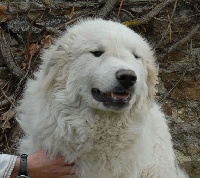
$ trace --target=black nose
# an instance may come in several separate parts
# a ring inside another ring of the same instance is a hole
[[[120,70],[116,72],[116,77],[120,84],[126,88],[128,88],[134,85],[137,79],[137,77],[134,71],[130,70]]]

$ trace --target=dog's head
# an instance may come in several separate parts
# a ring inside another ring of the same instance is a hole
[[[123,25],[115,22],[98,19],[82,21],[70,28],[67,33],[58,40],[57,41],[54,47],[43,55],[44,59],[48,58],[49,60],[44,63],[44,85],[46,89],[53,92],[54,96],[58,95],[66,98],[65,102],[77,102],[77,100],[87,106],[104,110],[121,111],[125,109],[129,109],[133,106],[138,106],[153,100],[155,92],[155,86],[157,78],[157,68],[155,64],[155,60],[151,49],[145,40],[139,35],[130,29]]]

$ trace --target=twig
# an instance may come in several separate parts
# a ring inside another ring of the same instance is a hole
[[[154,17],[168,4],[174,1],[175,0],[166,0],[164,1],[156,6],[156,7],[147,14],[142,17],[141,18],[130,21],[126,21],[122,23],[128,26],[134,26],[141,25],[146,23],[152,19]]]
[[[57,29],[54,27],[47,27],[45,30],[50,33],[57,34],[55,35],[60,36],[65,32],[61,32],[63,31]]]
[[[1,88],[2,91],[5,87],[6,85],[7,87],[5,91],[7,93],[9,89],[10,85],[10,82],[9,84],[10,80],[9,82],[6,82],[8,83]],[[0,97],[0,102],[1,104],[1,99],[5,96],[3,95],[1,96]]]
[[[171,22],[171,18],[169,14],[169,12],[167,15],[169,23],[168,27],[169,29],[169,41],[171,44],[172,40],[172,31]]]
[[[115,5],[119,0],[108,0],[105,5],[100,11],[97,15],[97,17],[102,18],[104,18],[111,12]]]
[[[133,17],[132,13],[125,9],[122,9],[120,10],[126,13],[132,18],[134,18],[134,15]]]
[[[42,13],[38,13],[40,14],[36,16],[32,21],[29,26],[27,38],[27,44],[26,59],[24,60],[28,61],[30,57],[30,52],[29,47],[30,43],[30,39],[32,31],[33,25],[36,21],[44,12],[40,12]]]
[[[179,83],[183,80],[185,75],[187,71],[188,70],[185,70],[182,75],[179,81],[177,81],[174,85],[173,83],[173,87],[166,93],[168,94],[165,94],[165,96],[157,102],[161,103],[162,103],[162,102],[172,91],[172,90],[176,88]]]
[[[174,15],[177,5],[177,1],[179,0],[175,0],[174,6],[171,16],[168,26],[168,27],[164,33],[163,34],[161,38],[161,39],[157,45],[158,48],[161,44],[163,40],[166,36],[169,30],[171,30],[172,19]]]
[[[9,2],[9,6],[7,3],[6,6],[7,6],[9,11],[13,10],[11,12],[14,17],[18,14],[28,13],[32,13],[46,10],[46,6],[41,5],[43,4],[37,3],[36,5],[36,1],[31,0],[31,5],[29,2],[29,4],[27,3],[21,4],[22,9],[17,9],[17,4],[18,4],[21,2],[16,0],[16,1]],[[92,1],[79,1],[75,2],[61,1],[54,1],[54,3],[55,5],[50,7],[53,12],[57,11],[58,9],[65,10],[63,11],[70,9],[74,7],[78,8],[82,8],[87,7],[96,8],[100,3]],[[1,1],[0,1],[3,6],[5,3]],[[103,5],[103,2],[102,3]],[[32,6],[29,6],[30,5]]]
[[[15,104],[11,101],[12,97],[8,97],[1,88],[1,92],[7,101],[10,102],[13,107],[16,108]]]
[[[117,19],[119,19],[119,17],[122,7],[124,0],[122,0],[120,3],[120,5],[117,16]]]
[[[18,78],[20,78],[24,76],[24,71],[22,71],[20,67],[16,66],[15,61],[14,63],[12,52],[10,46],[7,41],[3,33],[0,28],[0,34],[1,32],[0,36],[1,40],[0,49],[0,51],[2,55],[4,61],[9,70],[12,74]]]

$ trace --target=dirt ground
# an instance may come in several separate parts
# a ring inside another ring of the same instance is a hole
[[[56,37],[63,33],[67,27],[76,22],[79,18],[90,17],[100,17],[117,21],[125,24],[146,38],[152,45],[155,51],[160,68],[159,77],[158,91],[156,99],[161,106],[166,115],[173,139],[174,147],[179,163],[185,168],[192,178],[200,178],[200,69],[200,4],[198,0],[185,0],[181,1],[173,0],[153,0],[149,1],[141,0],[115,1],[94,0],[92,1],[43,1],[38,0],[27,3],[23,1],[0,1],[0,87],[0,152],[3,153],[15,154],[18,141],[22,133],[16,122],[15,117],[17,101],[21,96],[27,78],[32,76],[34,71],[40,63],[40,53],[41,49],[48,47]]]

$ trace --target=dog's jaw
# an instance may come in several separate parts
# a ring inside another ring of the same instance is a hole
[[[110,110],[110,109],[115,111],[116,110],[122,110],[128,108],[130,104],[130,100],[132,99],[132,94],[131,90],[126,90],[121,87],[116,87],[114,90],[106,92],[103,92],[96,88],[92,88],[91,91],[91,93],[95,101],[103,104],[104,107]]]

